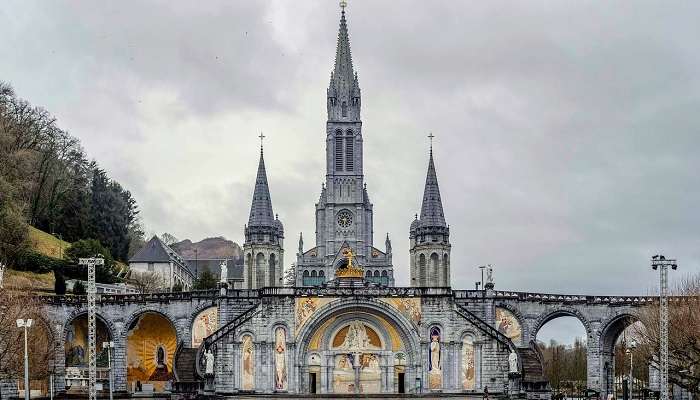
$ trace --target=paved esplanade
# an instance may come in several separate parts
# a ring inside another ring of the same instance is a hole
[[[558,295],[498,291],[489,272],[484,291],[451,290],[451,240],[440,194],[435,156],[431,142],[421,211],[410,224],[410,287],[395,287],[391,240],[387,233],[382,250],[373,245],[374,213],[363,169],[363,133],[359,79],[353,67],[345,9],[341,13],[335,61],[327,91],[326,158],[326,178],[315,208],[315,244],[307,250],[300,235],[296,257],[296,288],[281,288],[284,260],[284,226],[274,211],[262,147],[245,238],[239,283],[223,283],[220,290],[146,295],[106,295],[97,302],[98,370],[104,376],[106,361],[101,343],[113,339],[114,388],[118,391],[147,393],[167,391],[194,392],[201,390],[221,395],[250,393],[287,395],[298,394],[350,395],[406,393],[437,394],[527,393],[530,398],[547,396],[541,357],[534,343],[538,330],[550,319],[565,315],[578,318],[586,329],[588,354],[587,386],[606,395],[612,391],[614,366],[613,347],[617,338],[642,306],[655,302],[653,298]],[[46,304],[58,339],[56,372],[58,391],[79,388],[85,371],[85,301],[75,297],[53,297]]]

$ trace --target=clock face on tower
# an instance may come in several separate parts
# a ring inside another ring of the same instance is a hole
[[[337,223],[339,227],[343,228],[347,228],[351,226],[353,221],[353,218],[352,213],[346,210],[341,210],[337,215]]]

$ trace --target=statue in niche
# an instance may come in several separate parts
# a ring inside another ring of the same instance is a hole
[[[254,390],[254,368],[255,368],[253,355],[254,349],[252,338],[249,334],[243,337],[242,346],[242,363],[243,367],[242,374],[242,390]]]
[[[223,260],[220,264],[220,282],[223,283],[227,283],[228,278],[227,265],[227,260]]]
[[[475,389],[475,360],[474,345],[472,339],[467,337],[463,339],[462,348],[462,387],[466,390],[471,390]]]
[[[166,361],[166,357],[165,348],[161,345],[156,346],[156,367],[155,369],[149,378],[150,381],[168,381],[171,377],[169,373],[168,368]]]
[[[354,321],[350,323],[345,339],[343,343],[340,347],[343,349],[366,349],[370,348],[370,341],[365,328],[364,324],[358,321]]]
[[[205,374],[208,375],[213,375],[214,373],[214,355],[211,350],[207,350],[205,354],[206,365],[205,368]]]

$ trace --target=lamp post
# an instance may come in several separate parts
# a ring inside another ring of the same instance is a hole
[[[16,324],[18,328],[24,328],[24,374],[25,400],[30,400],[29,377],[29,370],[28,347],[28,330],[33,324],[33,319],[17,319]]]
[[[656,255],[652,257],[651,263],[652,269],[660,271],[660,293],[659,297],[660,301],[660,333],[659,335],[660,341],[660,400],[668,400],[668,267],[670,266],[673,270],[677,270],[677,264],[675,259],[667,259],[662,255]]]
[[[629,384],[629,388],[630,398],[632,398],[633,378],[633,351],[637,346],[636,342],[637,341],[631,340],[625,352],[630,355],[630,363],[629,378],[628,380]]]
[[[103,342],[103,348],[107,348],[108,362],[108,367],[109,389],[109,400],[113,400],[113,375],[111,363],[111,352],[114,347],[114,343],[113,341],[109,341],[107,342]]]
[[[482,291],[484,288],[484,270],[488,267],[484,265],[478,267],[481,271],[481,283]]]

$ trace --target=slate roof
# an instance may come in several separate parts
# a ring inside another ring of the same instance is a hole
[[[152,263],[166,263],[173,262],[187,268],[189,267],[183,258],[175,251],[160,240],[157,235],[154,235],[146,244],[129,259],[129,263],[139,262]]]
[[[276,226],[271,200],[268,182],[266,172],[262,146],[261,148],[260,157],[253,197],[250,212],[248,224],[249,227],[262,226],[269,227]]]
[[[419,223],[421,227],[447,227],[443,210],[437,176],[433,158],[432,146],[431,145],[428,169],[426,179]]]

